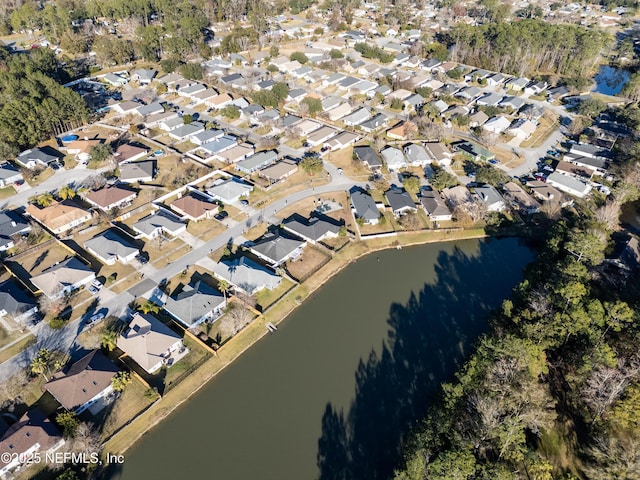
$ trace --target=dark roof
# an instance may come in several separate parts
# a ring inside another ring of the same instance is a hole
[[[382,167],[382,162],[380,158],[376,153],[371,146],[365,145],[363,146],[358,146],[354,147],[354,152],[359,159],[369,165],[369,167]]]
[[[304,241],[287,237],[278,232],[279,233],[270,233],[265,235],[251,247],[253,251],[272,261],[274,263],[279,264],[298,248],[305,245]]]
[[[415,202],[411,198],[408,192],[403,189],[393,188],[384,193],[390,206],[394,212],[401,211],[408,208],[416,209]]]
[[[438,193],[435,191],[423,191],[420,196],[419,199],[425,210],[429,215],[450,215],[451,213],[449,209]]]
[[[20,214],[14,211],[5,211],[0,213],[0,245],[7,245],[13,235],[30,230],[30,226],[23,218]]]
[[[368,193],[357,187],[355,187],[350,190],[351,201],[358,217],[360,217],[366,220],[375,220],[380,217],[380,213],[373,198]]]
[[[33,409],[28,411],[14,424],[4,433],[0,439],[0,448],[2,452],[6,452],[12,455],[17,454],[22,454],[31,449],[34,445],[39,444],[41,452],[46,452],[62,440],[62,435],[52,422],[39,410]],[[11,461],[4,461],[0,460],[0,469],[11,463]],[[13,460],[14,456],[10,456],[8,460]]]
[[[35,300],[30,297],[17,283],[10,279],[0,284],[0,310],[4,310],[10,315],[20,315],[25,312],[30,310],[36,306]]]
[[[111,380],[119,370],[107,357],[98,350],[94,350],[87,355],[71,365],[66,371],[57,373],[51,381],[47,382],[44,386],[67,410],[74,410],[83,405],[111,385]]]
[[[307,219],[298,214],[294,214],[283,221],[283,227],[302,237],[317,241],[323,238],[328,233],[332,233],[336,234],[340,231],[340,226],[324,218],[314,217]]]

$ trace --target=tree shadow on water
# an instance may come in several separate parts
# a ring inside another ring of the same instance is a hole
[[[356,384],[355,397],[346,413],[328,403],[322,419],[322,435],[318,442],[317,460],[320,480],[380,480],[390,478],[400,459],[403,440],[416,420],[425,416],[430,398],[439,393],[439,385],[450,378],[468,354],[471,344],[487,327],[487,313],[509,295],[510,290],[522,278],[522,267],[533,257],[515,249],[515,243],[508,244],[511,248],[501,248],[488,242],[481,242],[478,255],[468,256],[457,248],[453,253],[441,252],[435,265],[436,277],[434,284],[425,284],[420,293],[412,293],[406,305],[395,303],[390,307],[388,322],[390,329],[380,354],[372,351],[367,359],[362,359],[355,374]]]

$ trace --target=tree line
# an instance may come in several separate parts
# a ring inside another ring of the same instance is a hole
[[[76,92],[62,86],[59,82],[66,80],[66,73],[60,69],[53,53],[48,49],[36,49],[27,54],[11,55],[4,49],[0,49],[0,150],[4,158],[14,155],[16,150],[32,146],[49,136],[58,134],[85,123],[90,112],[85,102]]]
[[[603,51],[613,42],[608,34],[579,26],[558,24],[550,24],[534,19],[526,19],[513,23],[489,23],[478,27],[459,23],[443,39],[450,48],[452,60],[492,70],[520,76],[533,76],[547,74],[571,77],[584,77],[590,74],[599,62]]]

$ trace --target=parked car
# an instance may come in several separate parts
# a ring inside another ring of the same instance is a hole
[[[498,161],[494,159],[490,159],[492,160],[489,160],[489,163],[493,165],[497,165],[498,163]]]
[[[144,253],[137,254],[135,258],[139,263],[144,264],[148,263],[149,259],[148,254]]]
[[[101,312],[99,312],[89,318],[86,323],[88,324],[86,325],[90,325],[92,324],[100,321],[104,319],[105,318],[105,314]]]
[[[241,199],[240,202],[240,204],[244,206],[248,206],[249,205],[249,201],[245,199]]]
[[[224,211],[222,211],[213,216],[215,219],[221,221],[228,217],[228,212]]]
[[[58,162],[52,162],[50,165],[53,170],[56,171],[61,169],[62,167],[62,165]]]

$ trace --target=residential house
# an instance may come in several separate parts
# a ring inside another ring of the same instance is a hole
[[[220,83],[226,86],[239,89],[244,87],[244,77],[239,73],[233,73],[219,78]]]
[[[522,214],[529,215],[539,212],[540,208],[540,204],[533,198],[529,195],[517,184],[513,182],[507,182],[502,186],[503,197],[512,208]]]
[[[465,75],[464,78],[466,82],[482,80],[492,76],[492,72],[482,69],[476,69],[471,72]]]
[[[469,117],[469,126],[472,128],[476,128],[481,126],[485,124],[489,119],[488,115],[481,110],[477,110],[476,112]]]
[[[119,180],[124,183],[135,183],[152,182],[155,172],[155,161],[150,160],[148,161],[136,162],[124,164],[119,167]]]
[[[476,104],[480,106],[497,106],[503,98],[503,96],[499,94],[495,93],[488,93],[477,99]]]
[[[276,150],[266,150],[254,154],[240,161],[235,164],[235,169],[246,174],[250,174],[260,169],[272,164],[277,161],[278,153]]]
[[[331,127],[325,125],[310,133],[307,137],[307,142],[313,147],[324,144],[324,142],[334,136],[337,132],[337,130]]]
[[[28,169],[33,169],[37,167],[46,167],[53,162],[64,156],[61,153],[50,147],[45,147],[43,148],[38,147],[21,152],[17,157],[16,161],[18,164]]]
[[[441,114],[445,112],[445,111],[449,109],[449,105],[445,102],[442,100],[438,99],[438,100],[431,102],[429,105],[434,109]]]
[[[486,78],[487,85],[490,86],[494,87],[500,85],[505,82],[506,78],[503,74],[499,73],[494,73],[496,74],[490,75]]]
[[[417,144],[411,143],[404,146],[403,150],[408,159],[409,164],[413,166],[424,166],[431,163],[431,158],[423,146]]]
[[[196,222],[204,219],[213,217],[218,211],[219,205],[210,200],[208,196],[206,197],[196,192],[193,191],[183,196],[172,202],[169,207],[183,217]]]
[[[189,139],[191,137],[204,132],[205,130],[205,126],[203,123],[195,121],[187,124],[184,124],[168,132],[170,137],[178,141],[183,141]]]
[[[193,98],[192,96],[197,93],[205,91],[208,88],[204,84],[198,83],[194,83],[187,86],[180,87],[177,91],[178,95],[189,98]]]
[[[93,206],[103,211],[107,212],[115,208],[121,208],[130,204],[137,197],[137,192],[129,189],[116,186],[107,186],[95,191],[90,191],[84,195],[84,199]]]
[[[589,157],[568,153],[563,156],[563,159],[572,163],[580,167],[585,168],[590,170],[594,173],[598,173],[602,174],[607,172],[609,167],[609,163],[608,159],[600,157]]]
[[[357,94],[367,94],[375,89],[378,85],[377,83],[366,80],[362,80],[357,83],[351,87],[351,91]]]
[[[449,221],[452,219],[452,214],[438,192],[434,190],[424,190],[420,193],[419,200],[421,205],[432,222]]]
[[[360,137],[353,133],[349,132],[341,132],[325,142],[325,145],[329,147],[333,151],[339,150],[353,144],[358,141]]]
[[[71,200],[66,200],[59,202],[55,202],[50,205],[42,208],[32,204],[27,205],[25,214],[44,226],[54,234],[57,235],[64,233],[91,220],[92,217],[91,212],[86,211]]]
[[[453,155],[452,153],[444,143],[440,142],[429,142],[424,145],[425,149],[433,161],[437,162],[441,166],[446,166],[450,165]]]
[[[534,121],[538,121],[544,114],[544,107],[538,106],[531,104],[525,104],[518,113],[518,115],[529,119]]]
[[[397,148],[393,147],[387,147],[381,151],[382,158],[390,171],[397,171],[407,167],[407,160],[402,151]]]
[[[110,109],[118,114],[123,115],[134,114],[138,114],[137,110],[141,104],[135,101],[130,100],[126,100],[113,105]]]
[[[226,93],[222,93],[218,95],[210,98],[204,103],[207,107],[218,110],[222,109],[233,102],[233,98],[230,94]]]
[[[496,116],[489,119],[482,127],[484,129],[488,131],[496,134],[500,134],[504,132],[511,125],[511,121],[509,121],[506,117],[499,115],[501,116]]]
[[[229,135],[225,135],[219,138],[216,138],[200,146],[199,150],[207,157],[202,161],[208,162],[219,156],[226,151],[234,147],[238,146],[238,140],[235,136]]]
[[[165,121],[174,120],[177,118],[180,118],[176,112],[172,111],[167,111],[161,113],[149,115],[145,118],[143,125],[147,128],[154,128],[163,125]]]
[[[466,100],[470,102],[477,98],[477,97],[483,93],[482,90],[477,87],[473,86],[468,86],[462,88],[454,94],[457,97]]]
[[[391,92],[392,91],[390,87],[386,85],[380,85],[374,89],[367,92],[367,98],[371,98],[375,97],[378,93],[384,97],[388,96]]]
[[[332,121],[336,121],[348,115],[353,111],[353,107],[347,102],[345,102],[334,108],[333,108],[326,113],[328,119]]]
[[[408,98],[412,96],[413,94],[412,92],[406,89],[401,88],[394,91],[388,94],[386,98],[388,103],[390,104],[392,99],[398,99],[403,101]]]
[[[577,144],[572,144],[569,153],[575,157],[579,157],[580,156],[590,158],[609,159],[613,158],[610,150],[595,145],[583,143],[579,143]]]
[[[534,133],[537,128],[537,124],[531,120],[521,119],[515,119],[509,127],[506,132],[509,134],[514,136],[519,139],[523,140],[527,140]]]
[[[525,105],[525,100],[519,97],[515,96],[506,96],[499,102],[499,106],[507,108],[511,108],[513,111],[517,111]]]
[[[304,99],[304,98],[307,94],[306,90],[302,88],[297,88],[290,90],[287,96],[287,100],[290,101],[298,101],[298,102]]]
[[[471,194],[467,188],[461,185],[457,185],[457,186],[446,188],[442,191],[442,195],[450,208],[455,209],[455,207],[471,202],[473,202],[473,198]]]
[[[36,463],[35,459],[40,458],[44,462],[48,455],[52,455],[66,443],[63,436],[53,423],[39,410],[33,408],[25,413],[21,418],[4,432],[0,438],[0,449],[4,454],[0,460],[0,478],[13,478],[13,471],[18,472],[23,466]]]
[[[38,275],[31,277],[30,282],[49,299],[56,299],[69,294],[74,291],[82,288],[92,282],[95,278],[95,273],[87,266],[75,257],[70,257],[51,266]]]
[[[17,284],[12,278],[8,280],[0,283],[0,317],[7,316],[17,322],[22,322],[30,317],[38,311],[38,306],[36,301],[28,295],[26,291]]]
[[[415,203],[408,192],[407,193],[404,189],[392,188],[385,192],[385,197],[394,216],[397,218],[408,213],[416,212],[417,210]]]
[[[15,246],[14,240],[19,236],[25,236],[31,231],[31,227],[17,211],[10,211],[9,210],[0,212],[0,252],[2,252],[12,248]]]
[[[114,87],[121,87],[127,84],[129,80],[125,76],[118,73],[108,73],[102,77],[104,81]]]
[[[624,235],[616,245],[616,247],[611,257],[605,259],[606,262],[618,268],[624,273],[628,274],[638,269],[640,265],[640,243],[636,236],[628,235]]]
[[[3,162],[5,163],[0,164],[0,187],[5,187],[10,186],[17,182],[21,182],[24,181],[23,175],[17,167],[7,162]]]
[[[312,132],[316,130],[323,125],[318,122],[308,119],[299,123],[294,127],[295,129],[301,137],[305,137]]]
[[[255,262],[244,256],[233,260],[224,260],[216,264],[213,268],[212,272],[218,278],[226,281],[233,286],[236,291],[249,295],[253,295],[259,291],[265,289],[272,290],[281,284],[282,278],[266,267]]]
[[[369,119],[364,122],[360,123],[359,126],[363,131],[370,133],[386,125],[388,118],[384,113],[378,113]]]
[[[543,202],[551,202],[552,204],[556,204],[561,207],[571,205],[573,202],[566,194],[558,190],[552,186],[544,182],[537,180],[527,181],[527,186],[531,188],[533,196]]]
[[[411,136],[417,133],[417,126],[412,122],[408,121],[404,122],[404,121],[394,127],[386,131],[386,133],[389,138],[397,140],[407,140]]]
[[[292,159],[287,158],[277,162],[274,164],[258,171],[259,176],[268,180],[270,184],[274,184],[287,178],[298,171],[298,164]]]
[[[201,105],[203,104],[208,107],[209,106],[209,102],[219,95],[218,91],[212,88],[205,88],[207,89],[194,93],[189,97],[198,104]]]
[[[557,86],[559,87],[552,88],[547,91],[547,100],[550,102],[556,101],[570,94],[571,90],[566,86]]]
[[[425,99],[419,94],[414,94],[404,99],[403,103],[407,110],[409,111],[413,110],[416,111],[425,104]]]
[[[548,83],[545,81],[532,81],[525,87],[524,92],[527,95],[539,95],[548,88]]]
[[[443,115],[445,118],[450,120],[458,116],[464,117],[468,115],[470,111],[468,107],[461,105],[452,105]]]
[[[355,217],[361,219],[366,224],[374,225],[379,222],[380,214],[376,203],[370,194],[358,187],[354,187],[349,191],[350,195],[352,207]]]
[[[370,118],[371,115],[369,110],[364,107],[361,108],[342,118],[341,121],[347,126],[354,126],[360,124]]]
[[[556,166],[555,170],[560,173],[574,177],[580,179],[584,181],[589,181],[594,174],[593,170],[562,160],[560,160]]]
[[[84,248],[95,257],[103,263],[107,265],[113,265],[117,262],[127,264],[134,260],[135,257],[140,254],[140,250],[131,243],[124,235],[111,228],[91,238],[84,243]]]
[[[337,107],[342,104],[344,100],[340,97],[334,96],[328,96],[330,97],[326,97],[321,100],[321,105],[324,113],[325,112],[329,111]]]
[[[283,128],[286,128],[293,127],[302,121],[302,118],[299,116],[291,114],[286,114],[281,120],[281,124]]]
[[[68,155],[75,155],[78,160],[82,162],[86,162],[90,159],[91,149],[102,143],[102,139],[84,139],[82,140],[76,140],[65,144],[62,148],[64,150],[65,148]]]
[[[147,372],[151,374],[168,364],[168,360],[176,353],[185,349],[182,338],[167,326],[152,315],[136,312],[127,327],[117,339],[117,346],[121,350]]]
[[[253,191],[253,185],[248,184],[234,177],[224,180],[221,179],[217,181],[207,190],[207,194],[214,199],[220,200],[225,203],[233,203],[238,201],[243,197],[248,197],[251,191]]]
[[[502,197],[499,193],[493,186],[489,185],[483,185],[475,188],[475,196],[486,205],[489,212],[499,212],[504,210],[506,206]]]
[[[113,394],[112,379],[119,370],[100,350],[94,350],[62,371],[55,374],[52,380],[46,383],[43,388],[53,395],[60,404],[67,410],[79,414],[88,409],[95,414],[100,410],[90,408],[99,401]],[[105,403],[99,402],[97,408],[103,407]]]
[[[379,157],[370,145],[362,145],[360,146],[355,146],[353,150],[354,155],[361,161],[370,169],[373,170],[378,169],[382,167],[382,162]]]
[[[267,233],[253,244],[250,248],[251,251],[273,268],[277,267],[288,261],[295,261],[301,256],[306,245],[306,241],[292,238],[284,235],[279,231],[275,233]]]
[[[361,81],[360,79],[353,77],[351,77],[347,76],[339,81],[337,84],[338,88],[345,89],[349,89]]]
[[[175,237],[186,231],[186,224],[177,216],[162,208],[159,209],[133,224],[132,227],[137,233],[147,240],[151,240],[161,235],[169,235]]]
[[[167,298],[163,308],[176,320],[182,324],[187,328],[191,328],[207,321],[215,320],[221,313],[226,304],[226,299],[218,290],[199,280],[193,284],[186,285],[178,292]]]
[[[524,77],[515,77],[510,79],[505,82],[505,87],[506,89],[518,92],[523,91],[530,82],[530,80]]]
[[[294,214],[282,221],[282,228],[291,233],[314,245],[323,240],[329,238],[336,238],[340,231],[341,226],[332,221],[328,217],[322,216],[314,216],[308,219],[298,214]]]
[[[238,162],[248,157],[254,153],[255,149],[253,145],[245,143],[243,143],[232,147],[217,155],[216,158],[225,163],[229,164],[233,164]]]
[[[129,143],[125,143],[118,146],[115,151],[113,155],[120,164],[137,161],[142,159],[146,157],[149,153],[148,147]]]
[[[157,75],[158,71],[154,69],[136,69],[131,76],[132,80],[137,82],[141,85],[148,85],[152,82],[156,75]]]
[[[557,172],[552,172],[547,178],[547,183],[552,186],[571,195],[581,198],[585,197],[590,192],[592,188],[589,184],[570,176],[564,175]]]

